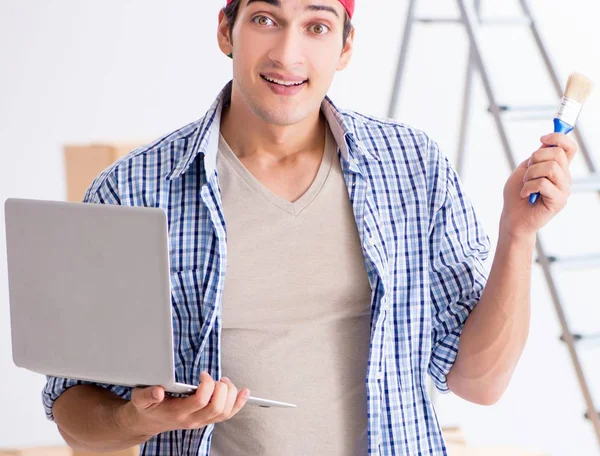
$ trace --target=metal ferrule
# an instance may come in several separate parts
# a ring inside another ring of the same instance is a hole
[[[582,108],[582,104],[575,101],[566,97],[563,97],[557,113],[555,117],[571,126],[574,126]]]

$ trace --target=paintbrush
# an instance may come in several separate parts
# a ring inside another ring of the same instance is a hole
[[[572,73],[569,77],[564,94],[559,107],[558,112],[554,119],[554,132],[567,134],[571,132],[575,126],[578,117],[585,102],[589,96],[593,88],[593,82],[584,76],[578,73]],[[529,203],[534,204],[539,197],[539,193],[532,193],[529,198]]]

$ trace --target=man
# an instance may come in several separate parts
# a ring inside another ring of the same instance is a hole
[[[219,15],[218,42],[223,54],[233,56],[233,78],[203,118],[127,156],[99,175],[86,193],[85,202],[162,207],[168,214],[171,250],[176,371],[177,382],[200,384],[197,394],[184,398],[168,397],[160,387],[136,389],[49,377],[43,396],[46,411],[70,446],[107,452],[142,443],[141,455],[398,455],[447,454],[426,386],[428,372],[441,392],[451,391],[469,401],[489,406],[504,393],[528,336],[531,262],[537,231],[565,206],[570,184],[569,164],[577,148],[566,136],[554,134],[542,139],[544,146],[514,170],[505,187],[498,245],[489,278],[483,265],[490,246],[456,174],[435,143],[422,132],[390,120],[380,120],[336,108],[326,96],[335,72],[346,68],[353,50],[353,0],[232,0]],[[298,409],[245,407],[249,387],[259,396],[298,404]],[[540,191],[542,197],[534,206],[528,203],[529,194]]]

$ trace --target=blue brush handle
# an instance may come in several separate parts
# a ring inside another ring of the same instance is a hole
[[[572,126],[557,118],[554,118],[554,133],[561,133],[568,134],[573,130],[573,126]],[[529,200],[530,204],[534,204],[539,197],[540,193],[534,193],[529,196]],[[549,147],[555,147],[554,145]]]

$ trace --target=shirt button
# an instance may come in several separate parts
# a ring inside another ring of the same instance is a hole
[[[381,371],[379,371],[375,374],[375,378],[378,380],[382,379],[383,377],[383,372]]]
[[[377,444],[380,445],[382,444],[383,440],[381,436],[378,436],[377,439]]]
[[[369,240],[369,241],[371,245],[375,245],[376,243],[376,241],[374,237],[370,237]]]

